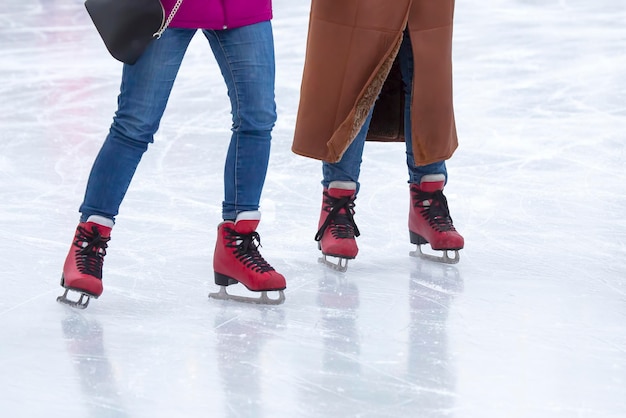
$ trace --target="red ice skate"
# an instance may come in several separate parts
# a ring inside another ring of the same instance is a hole
[[[460,260],[458,251],[464,247],[464,239],[456,230],[450,216],[446,198],[443,193],[445,178],[444,174],[424,175],[420,184],[412,184],[410,189],[411,201],[409,216],[409,229],[411,243],[418,245],[417,252],[412,252],[411,255],[420,256],[433,260],[450,264],[455,264]],[[431,248],[436,251],[443,251],[443,256],[435,256],[422,253],[420,245],[430,243]],[[454,251],[453,258],[448,255],[448,251]]]
[[[110,235],[113,224],[112,220],[99,216],[90,216],[87,222],[80,222],[76,230],[75,236],[64,265],[61,281],[61,285],[66,289],[63,295],[57,298],[58,302],[77,308],[84,309],[88,306],[91,297],[97,298],[103,293],[102,276],[103,260],[106,253],[107,243],[110,239]],[[76,302],[67,298],[69,290],[79,292],[80,296]]]
[[[349,259],[354,259],[358,253],[358,248],[355,237],[359,237],[360,233],[353,218],[356,195],[356,183],[347,181],[333,181],[323,193],[323,200],[317,233],[315,237],[323,256],[319,261],[336,270],[346,272]],[[335,263],[328,260],[327,256],[337,257],[339,261]]]
[[[285,299],[283,291],[286,287],[285,277],[279,273],[259,254],[260,238],[256,230],[260,220],[260,211],[247,211],[239,213],[235,221],[224,221],[218,227],[218,235],[213,260],[215,283],[221,287],[218,293],[210,293],[209,297],[220,299],[227,299],[253,303],[272,304],[282,304]],[[262,292],[260,298],[253,298],[231,295],[226,292],[226,287],[240,282],[249,290],[255,292]],[[272,299],[267,296],[267,291],[279,291],[278,299]]]

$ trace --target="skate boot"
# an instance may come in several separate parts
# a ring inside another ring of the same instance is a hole
[[[410,241],[418,246],[416,252],[411,252],[412,255],[450,264],[455,264],[460,260],[458,251],[464,247],[464,239],[456,230],[450,216],[446,198],[443,193],[445,178],[444,174],[424,175],[420,184],[412,184],[410,189],[411,201],[409,216],[409,223]],[[422,253],[421,245],[429,243],[433,251],[443,251],[443,256],[435,256]],[[453,250],[454,256],[450,257],[448,252]]]
[[[221,287],[218,293],[209,293],[209,297],[220,299],[228,299],[251,303],[272,304],[282,304],[285,299],[283,291],[286,287],[286,282],[284,276],[278,273],[259,253],[260,239],[256,229],[260,221],[260,211],[247,211],[239,213],[235,221],[224,221],[218,227],[218,235],[213,260],[215,283]],[[226,287],[240,282],[249,290],[255,292],[262,292],[260,298],[252,298],[227,294]],[[267,291],[279,291],[278,299],[272,299],[267,296]]]
[[[323,193],[323,200],[317,233],[315,239],[318,243],[318,248],[322,251],[323,257],[319,258],[319,262],[344,273],[347,269],[348,260],[355,258],[358,252],[358,248],[355,237],[359,237],[360,233],[353,218],[356,195],[356,183],[347,181],[333,181]],[[336,263],[328,260],[327,256],[339,258]]]
[[[103,293],[102,276],[103,260],[106,253],[107,243],[110,239],[110,235],[113,224],[113,220],[100,216],[90,216],[86,222],[80,222],[76,230],[74,240],[65,261],[60,285],[66,289],[63,295],[57,298],[58,302],[80,309],[85,309],[88,305],[91,297],[97,298]],[[73,301],[67,298],[69,290],[81,293],[78,301]]]

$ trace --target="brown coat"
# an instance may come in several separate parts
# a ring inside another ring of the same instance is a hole
[[[368,140],[404,141],[402,84],[397,65],[393,65],[407,24],[414,56],[414,73],[411,111],[413,149],[417,166],[449,159],[458,146],[452,100],[452,72],[451,53],[454,0],[312,0],[308,37],[300,100],[292,149],[297,154],[330,162],[338,162],[360,129],[371,107],[376,104],[368,135]]]

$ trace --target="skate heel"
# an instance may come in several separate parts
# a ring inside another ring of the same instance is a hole
[[[230,277],[220,273],[215,272],[214,275],[214,280],[216,285],[223,286],[227,286],[238,283],[238,281]]]
[[[425,238],[418,234],[412,231],[409,231],[410,235],[410,241],[412,244],[421,245],[427,244],[428,242]]]

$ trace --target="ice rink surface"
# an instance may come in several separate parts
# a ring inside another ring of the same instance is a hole
[[[454,44],[455,105],[461,147],[448,164],[450,177],[446,192],[455,224],[467,241],[459,264],[451,266],[411,258],[407,227],[409,192],[402,144],[366,144],[356,215],[360,252],[343,275],[320,266],[314,237],[321,203],[320,163],[290,153],[306,39],[309,1],[274,0],[279,122],[275,129],[270,167],[261,209],[262,254],[288,279],[285,304],[273,308],[207,299],[213,285],[212,258],[222,197],[222,166],[229,137],[230,115],[224,84],[205,38],[197,35],[188,51],[155,143],[145,156],[122,207],[105,262],[105,293],[82,312],[56,304],[61,268],[74,232],[88,172],[107,131],[116,103],[121,65],[108,55],[79,0],[3,0],[0,15],[0,408],[2,417],[287,417],[624,418],[626,412],[626,3],[614,0],[458,0]]]

